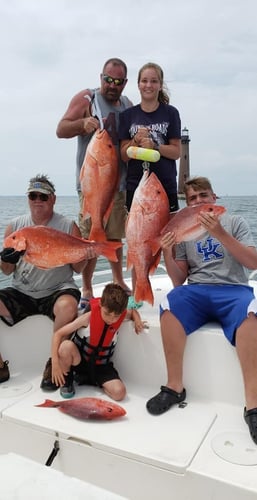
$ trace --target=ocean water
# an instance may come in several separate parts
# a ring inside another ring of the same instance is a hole
[[[257,247],[257,195],[255,196],[244,196],[222,197],[217,200],[217,204],[225,206],[229,213],[242,215],[247,220],[252,232],[255,244]],[[5,229],[11,219],[28,211],[28,206],[26,197],[20,196],[0,196],[0,248],[2,248],[2,243]],[[59,196],[56,201],[55,210],[76,221],[77,223],[79,206],[77,196]],[[99,256],[97,263],[96,270],[101,271],[109,269],[109,262],[104,258]],[[0,270],[0,289],[10,284],[10,277],[5,276]],[[180,207],[185,206],[185,202],[180,199]],[[123,266],[126,267],[125,256],[124,258]]]

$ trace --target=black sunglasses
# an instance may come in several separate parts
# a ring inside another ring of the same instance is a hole
[[[45,202],[49,200],[49,195],[44,193],[33,192],[29,192],[31,193],[28,193],[28,198],[33,201],[37,200],[35,199],[40,199],[40,200]]]
[[[114,83],[115,86],[119,86],[123,85],[126,79],[124,78],[113,78],[107,75],[102,75],[103,80],[107,83],[110,84]]]

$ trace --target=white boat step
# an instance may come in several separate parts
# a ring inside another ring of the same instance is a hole
[[[9,453],[5,455],[0,455],[1,484],[0,491],[0,500],[47,500],[51,499],[60,500],[124,500],[125,498],[86,482],[64,475],[63,473],[42,465],[34,461],[13,453]]]

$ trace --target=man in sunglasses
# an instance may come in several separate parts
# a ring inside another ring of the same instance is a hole
[[[22,259],[23,252],[16,251],[12,248],[5,248],[1,253],[1,269],[4,274],[9,275],[13,273],[11,286],[0,290],[0,317],[7,325],[12,326],[27,317],[37,314],[46,315],[54,321],[54,331],[64,325],[75,319],[77,315],[78,303],[80,299],[80,292],[73,278],[73,272],[81,272],[87,261],[83,261],[76,264],[68,264],[60,267],[49,269],[40,269]],[[5,237],[22,228],[35,225],[42,225],[57,229],[74,236],[82,237],[80,231],[75,222],[54,211],[56,198],[54,184],[44,175],[38,175],[30,179],[27,192],[30,212],[11,220],[5,231]],[[51,381],[51,359],[49,359],[46,366],[41,384],[41,388],[45,390],[56,390],[57,386]],[[8,361],[3,361],[0,353],[0,383],[9,379]],[[95,257],[94,250],[91,257]]]
[[[100,88],[82,90],[73,97],[64,115],[58,125],[56,133],[59,138],[72,138],[77,136],[76,179],[76,186],[82,207],[82,197],[80,181],[80,172],[88,144],[94,133],[99,127],[106,129],[118,151],[118,136],[119,114],[132,105],[128,98],[121,95],[127,83],[127,66],[121,59],[111,58],[105,62],[100,78]],[[126,164],[120,159],[120,183],[119,190],[115,196],[113,209],[106,227],[106,235],[108,240],[121,241],[125,236],[125,222],[126,218],[125,197]],[[93,273],[96,265],[96,259],[91,259],[85,267],[82,274],[82,296],[80,304],[81,308],[88,306],[89,300],[93,295],[92,284]],[[118,284],[124,289],[130,292],[123,279],[122,266],[122,247],[117,251],[118,263],[110,262],[114,282]],[[83,238],[89,238],[91,219],[84,221],[79,213],[79,225]]]

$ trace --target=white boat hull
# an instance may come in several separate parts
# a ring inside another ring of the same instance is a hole
[[[127,410],[127,415],[119,420],[100,422],[77,420],[60,412],[57,408],[39,408],[34,406],[47,399],[60,400],[59,392],[45,393],[39,387],[43,369],[49,355],[52,333],[52,324],[47,318],[39,317],[30,318],[11,328],[1,324],[1,352],[10,360],[11,380],[0,385],[0,431],[1,453],[6,455],[10,451],[44,465],[52,450],[56,440],[59,444],[60,449],[51,467],[125,498],[155,500],[159,497],[163,499],[190,500],[222,499],[245,500],[256,498],[257,490],[257,448],[252,441],[243,418],[244,397],[241,373],[235,350],[225,339],[219,325],[209,324],[188,338],[184,362],[184,381],[187,392],[187,405],[173,408],[160,417],[152,417],[145,408],[146,400],[159,391],[159,386],[166,383],[166,371],[159,326],[158,306],[163,296],[170,287],[170,280],[163,276],[155,276],[151,279],[155,297],[155,307],[145,304],[140,310],[142,318],[148,321],[150,328],[137,337],[130,322],[125,322],[120,331],[114,362],[127,387],[127,398],[120,404]],[[100,389],[86,386],[76,387],[76,397],[91,396],[107,398]],[[98,286],[100,295],[103,286]]]

